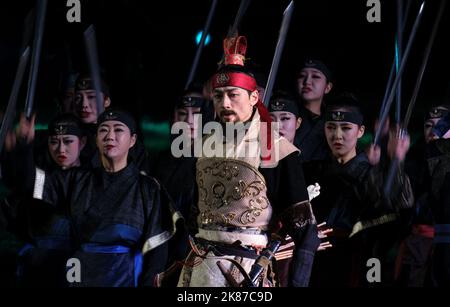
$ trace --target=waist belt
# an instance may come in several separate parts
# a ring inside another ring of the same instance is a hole
[[[266,234],[266,231],[258,227],[244,227],[230,226],[210,225],[202,225],[200,228],[204,230],[214,231],[229,232],[245,234],[254,235],[261,235]]]
[[[256,259],[260,256],[256,252],[256,250],[248,249],[244,247],[235,245],[227,244],[216,242],[205,240],[200,238],[196,238],[195,241],[206,250],[211,251],[217,256],[222,256],[229,255],[252,259]]]
[[[265,247],[268,242],[267,235],[259,229],[252,228],[248,229],[242,229],[237,228],[232,231],[225,231],[220,228],[220,230],[212,230],[200,228],[198,234],[196,234],[196,238],[200,238],[212,242],[220,242],[224,244],[230,245],[239,240],[243,246]]]
[[[92,253],[98,253],[111,254],[116,253],[121,254],[128,253],[132,250],[130,248],[125,246],[119,245],[103,245],[92,243],[81,244],[81,249],[83,252]]]
[[[412,234],[418,235],[429,238],[433,238],[434,237],[434,233],[435,231],[432,225],[420,224],[413,224],[412,227]]]

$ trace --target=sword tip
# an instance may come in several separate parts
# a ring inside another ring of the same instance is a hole
[[[287,7],[286,8],[284,12],[284,14],[285,14],[293,9],[294,5],[294,0],[291,0],[291,1]]]
[[[86,36],[90,36],[95,33],[94,25],[92,24],[85,30],[84,35]]]
[[[423,1],[420,8],[419,13],[422,13],[423,7],[424,9],[425,1]]]

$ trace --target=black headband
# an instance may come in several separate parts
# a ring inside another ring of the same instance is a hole
[[[359,126],[363,125],[363,117],[361,114],[354,112],[334,111],[327,111],[325,115],[325,121],[331,121],[348,122],[353,123]]]
[[[79,126],[78,127],[75,123],[64,121],[59,122],[57,121],[58,122],[53,122],[49,124],[48,130],[49,136],[62,135],[74,135],[80,138],[83,136],[83,133]]]
[[[299,110],[297,105],[295,101],[294,101],[281,98],[279,99],[274,99],[270,101],[269,108],[268,107],[269,112],[278,112],[276,111],[285,112],[289,112],[293,114],[298,118],[299,116]]]
[[[301,70],[305,68],[313,68],[318,70],[323,73],[326,78],[328,82],[332,82],[332,79],[333,77],[331,72],[326,65],[322,62],[318,60],[310,59],[309,59],[304,62],[299,71],[298,75],[300,75]]]
[[[105,110],[100,116],[98,119],[98,128],[103,122],[108,121],[118,121],[126,125],[130,130],[131,134],[135,134],[137,130],[136,122],[135,121],[131,115],[124,111],[114,110]]]
[[[80,76],[79,75],[75,83],[75,92],[83,90],[95,90],[94,82],[93,81],[91,77],[83,75]],[[110,96],[109,88],[102,78],[101,82],[101,86],[100,90],[102,91],[103,95]]]
[[[201,97],[196,97],[187,95],[182,97],[180,102],[176,105],[176,108],[193,107],[202,107],[206,101],[205,99]]]

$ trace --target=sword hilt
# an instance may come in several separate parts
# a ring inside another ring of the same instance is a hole
[[[263,250],[258,258],[257,258],[250,271],[249,276],[251,280],[252,284],[248,285],[248,286],[252,287],[256,287],[256,284],[255,284],[257,280],[263,272],[264,270],[270,263],[273,259],[275,255],[281,244],[281,240],[274,240],[269,243],[268,247]]]

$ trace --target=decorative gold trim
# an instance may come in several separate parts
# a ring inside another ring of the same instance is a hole
[[[262,215],[264,210],[270,207],[270,203],[264,192],[267,188],[265,184],[265,180],[261,173],[253,166],[245,161],[229,158],[207,158],[208,160],[200,159],[197,163],[197,178],[200,203],[204,204],[200,217],[201,223],[205,224],[218,223],[227,225],[237,223],[240,225],[247,225],[255,222],[258,217]],[[251,198],[243,209],[238,212],[222,212],[216,213],[215,210],[228,207],[235,202],[239,201],[247,197]],[[248,183],[240,179],[241,168],[252,173],[253,180]],[[204,186],[204,180],[210,176],[218,180],[211,182],[211,186],[207,190]],[[230,190],[227,190],[227,183],[233,183]],[[210,194],[211,199],[208,198],[208,194]]]
[[[238,159],[232,158],[226,158],[212,157],[209,157],[205,158],[198,158],[196,166],[197,172],[202,172],[197,169],[199,169],[198,164],[205,159],[209,160],[213,160],[213,163],[218,163],[218,164],[234,162],[242,165],[249,168],[255,172],[264,184],[265,185],[267,184],[266,183],[265,179],[258,169],[249,163]],[[210,169],[213,167],[208,167],[204,169]]]

